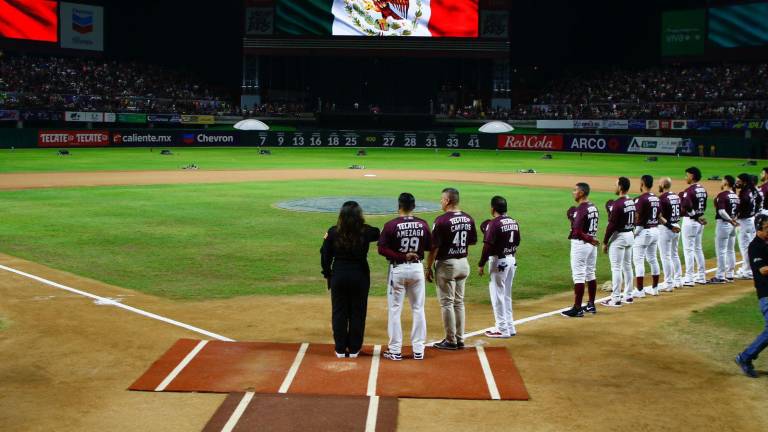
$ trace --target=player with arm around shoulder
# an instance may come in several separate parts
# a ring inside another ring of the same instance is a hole
[[[520,242],[520,231],[518,222],[507,215],[507,202],[505,198],[495,195],[491,200],[491,212],[493,219],[484,223],[481,229],[484,233],[483,251],[478,265],[478,273],[481,277],[484,273],[484,267],[487,262],[489,275],[489,291],[495,319],[495,329],[484,332],[487,337],[496,338],[508,338],[516,334],[513,318],[512,303],[512,286],[517,267],[516,262],[516,252]]]
[[[594,303],[597,289],[596,271],[597,249],[599,242],[596,238],[598,228],[599,214],[597,207],[589,201],[590,186],[586,183],[577,183],[572,191],[572,196],[577,205],[571,212],[570,208],[568,214],[571,224],[569,238],[571,246],[570,255],[572,278],[574,285],[574,305],[569,309],[562,311],[561,315],[571,318],[583,317],[585,312],[594,314],[597,310]],[[586,284],[588,288],[589,300],[586,306],[582,307],[583,298]]]
[[[411,341],[413,349],[413,358],[421,361],[424,357],[424,348],[426,336],[426,321],[424,309],[425,295],[425,281],[424,270],[421,262],[424,258],[424,251],[431,248],[431,234],[427,222],[414,216],[415,198],[411,193],[402,193],[398,198],[398,216],[385,224],[378,243],[378,252],[389,260],[387,296],[388,310],[388,330],[389,340],[388,351],[383,353],[383,357],[392,360],[402,360],[402,335],[401,315],[405,296],[411,305],[413,318],[411,334]]]
[[[631,256],[634,241],[635,201],[629,198],[627,194],[630,187],[630,180],[625,177],[618,177],[615,193],[619,198],[608,202],[606,206],[609,216],[608,224],[603,241],[603,251],[608,254],[611,265],[612,279],[612,290],[611,297],[600,303],[604,306],[615,307],[620,307],[625,303],[632,303],[632,280],[633,276]]]

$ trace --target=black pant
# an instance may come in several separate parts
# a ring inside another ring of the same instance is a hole
[[[333,275],[331,279],[332,323],[336,353],[357,353],[361,349],[363,342],[367,308],[367,301],[370,285],[370,279],[369,272],[358,264],[347,265],[337,262],[333,270]]]

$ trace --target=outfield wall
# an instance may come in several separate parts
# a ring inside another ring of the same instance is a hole
[[[234,147],[238,146],[257,147],[354,147],[472,149],[560,152],[574,152],[646,154],[671,154],[755,158],[764,158],[766,144],[759,139],[728,136],[693,136],[681,137],[616,134],[604,135],[566,134],[554,132],[550,134],[497,134],[436,132],[366,131],[323,130],[315,131],[219,131],[179,129],[99,129],[87,130],[65,129],[9,129],[0,129],[0,148],[43,148],[134,147],[194,147],[219,146]]]

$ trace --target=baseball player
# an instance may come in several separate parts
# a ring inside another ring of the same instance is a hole
[[[649,175],[642,175],[640,187],[641,195],[635,199],[635,206],[637,214],[636,225],[634,229],[635,239],[632,250],[635,269],[636,287],[632,294],[633,298],[642,298],[646,296],[644,288],[645,260],[649,263],[652,276],[652,286],[648,293],[654,296],[659,295],[658,286],[660,271],[657,255],[658,237],[659,239],[658,227],[661,207],[659,199],[651,192],[653,184],[653,177]]]
[[[733,176],[725,175],[721,185],[721,192],[715,197],[714,201],[716,216],[716,231],[715,244],[717,259],[717,268],[715,276],[707,281],[708,283],[717,284],[723,284],[729,281],[733,281],[735,262],[735,253],[734,248],[736,236],[735,227],[740,225],[735,219],[739,204],[740,199],[733,190],[735,183]]]
[[[768,167],[766,167],[761,170],[760,177],[761,184],[758,190],[760,194],[762,203],[760,213],[768,215]]]
[[[635,216],[635,202],[627,196],[631,181],[625,177],[618,177],[615,193],[619,197],[614,201],[609,201],[606,206],[609,215],[609,219],[603,242],[603,251],[608,254],[611,265],[612,279],[612,297],[601,302],[602,306],[617,307],[622,307],[622,287],[624,294],[624,300],[628,303],[634,302],[631,296],[632,284],[632,274],[631,252],[634,241],[633,235]]]
[[[571,247],[570,256],[572,276],[574,287],[574,303],[572,308],[561,312],[564,317],[583,317],[585,312],[595,314],[597,310],[594,303],[597,289],[596,273],[597,247],[600,243],[596,238],[598,227],[599,215],[597,207],[589,201],[590,186],[586,183],[577,183],[571,194],[578,205],[569,209],[568,214],[571,224],[571,230],[569,236]],[[586,306],[582,308],[582,304],[585,288],[587,283],[589,300]]]
[[[736,273],[736,277],[740,279],[751,279],[753,278],[748,255],[748,247],[755,235],[754,217],[758,210],[757,204],[758,198],[758,192],[754,185],[752,178],[749,174],[743,173],[737,176],[735,188],[738,191],[739,203],[735,217],[736,217],[739,226],[737,236],[740,251],[743,261],[739,269]]]
[[[705,261],[702,244],[703,230],[707,222],[704,216],[708,197],[706,189],[699,182],[701,178],[701,171],[696,167],[689,167],[686,171],[686,181],[689,186],[682,193],[682,200],[683,219],[682,232],[685,269],[684,286],[694,286],[694,283],[706,284],[705,273]]]
[[[412,215],[415,206],[415,197],[409,193],[401,193],[398,199],[398,216],[385,224],[378,243],[378,252],[389,260],[390,264],[389,268],[387,296],[388,308],[388,331],[389,341],[388,350],[382,354],[384,358],[397,361],[402,360],[402,338],[401,313],[406,295],[411,306],[413,318],[411,337],[414,360],[423,360],[426,335],[426,322],[424,309],[425,295],[425,283],[424,270],[421,263],[424,257],[424,251],[431,248],[431,234],[427,222]]]
[[[438,297],[440,302],[444,329],[446,334],[445,338],[432,346],[439,349],[452,350],[463,348],[464,320],[465,312],[463,299],[465,283],[470,270],[467,258],[469,246],[477,243],[477,235],[474,218],[459,209],[459,191],[453,188],[447,188],[442,191],[441,206],[445,213],[434,220],[432,232],[432,246],[428,257],[426,277],[429,282],[436,280]]]
[[[494,196],[491,201],[491,212],[493,219],[482,225],[481,229],[484,233],[483,249],[478,266],[478,273],[481,277],[484,273],[484,266],[488,263],[489,281],[489,291],[495,319],[495,329],[484,332],[487,337],[496,338],[507,338],[515,335],[516,331],[514,325],[512,307],[512,284],[516,271],[516,260],[515,255],[520,242],[520,232],[518,222],[507,215],[507,202],[505,198],[498,196]]]
[[[681,212],[680,197],[676,194],[670,191],[672,185],[670,177],[665,177],[660,180],[659,187],[659,199],[661,207],[661,212],[659,230],[659,247],[661,258],[662,269],[664,273],[664,282],[658,290],[671,293],[674,289],[682,286],[682,268],[678,251]]]

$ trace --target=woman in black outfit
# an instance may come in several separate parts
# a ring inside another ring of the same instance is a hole
[[[331,292],[332,308],[332,323],[336,356],[340,358],[347,356],[354,358],[358,356],[363,343],[367,306],[367,299],[370,286],[370,272],[367,260],[369,243],[377,241],[380,235],[380,229],[365,224],[362,209],[356,201],[346,201],[341,208],[336,226],[330,228],[325,236],[321,250],[321,258],[322,272],[327,281]]]

